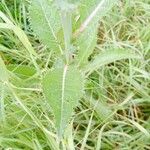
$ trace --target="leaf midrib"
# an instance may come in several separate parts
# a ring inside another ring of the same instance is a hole
[[[49,27],[52,32],[52,33],[54,37],[56,41],[57,39],[57,38],[51,25],[44,11],[43,5],[42,4],[40,0],[39,1],[40,5],[42,9],[42,11],[44,15]]]
[[[65,84],[66,78],[68,67],[66,64],[64,67],[62,79],[62,88],[61,92],[62,90],[61,97],[61,113],[60,124],[59,133],[60,135],[62,130],[63,116],[64,102],[65,92]]]
[[[40,5],[42,9],[42,11],[44,15],[50,29],[54,38],[58,44],[58,46],[60,50],[61,54],[63,54],[62,48],[61,47],[58,41],[58,40],[57,36],[56,36],[54,31],[49,21],[49,20],[46,15],[44,11],[43,5],[40,0],[39,1]]]

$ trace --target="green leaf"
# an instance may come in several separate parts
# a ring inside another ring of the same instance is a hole
[[[93,51],[96,45],[97,41],[97,25],[95,29],[95,27],[94,23],[88,27],[85,32],[81,34],[79,38],[77,38],[76,43],[76,44],[78,47],[78,52],[77,59],[79,66],[85,66],[83,65],[87,64],[88,60],[88,58]]]
[[[83,33],[80,33],[75,42],[75,46],[76,44],[78,47],[78,61],[80,66],[81,66],[85,65],[88,61],[88,57],[91,55],[96,45],[97,39],[97,35],[99,23],[100,19],[110,10],[116,1],[112,0],[100,0],[102,1],[96,0],[90,1],[82,0],[81,4],[79,8],[80,20],[79,19],[80,25],[81,26],[82,26],[84,21],[89,19],[88,17],[95,11],[98,5],[101,6],[96,10],[98,10],[97,12],[92,19],[85,29]]]
[[[0,80],[3,81],[8,81],[9,76],[8,71],[0,55]]]
[[[93,62],[89,63],[86,67],[85,65],[85,72],[90,72],[90,73],[102,66],[105,65],[106,65],[115,61],[123,59],[129,59],[134,58],[138,59],[141,58],[137,55],[133,53],[129,50],[123,49],[109,49],[111,50],[107,50],[103,52],[102,52],[98,55],[96,57]]]
[[[72,116],[74,107],[76,107],[78,103],[78,102],[82,96],[83,92],[83,78],[79,70],[74,66],[63,66],[65,67],[57,68],[56,68],[48,73],[43,80],[43,90],[48,103],[51,107],[55,116],[56,123],[56,127],[58,132],[58,135],[61,137],[64,132],[64,130],[66,127],[71,116]]]
[[[8,65],[7,68],[10,72],[11,71],[20,77],[24,79],[26,79],[34,75],[35,75],[36,71],[34,67],[32,67],[24,65],[16,65],[10,64],[12,65]]]
[[[98,118],[103,122],[107,120],[105,119],[112,118],[113,118],[112,114],[113,114],[112,108],[113,110],[112,106],[111,106],[105,102],[100,100],[101,99],[97,100],[95,99],[90,95],[92,94],[86,93],[84,97],[84,99],[87,101],[84,101],[88,104],[86,105],[92,105],[90,106],[94,108]]]
[[[59,13],[55,5],[54,1],[46,0],[32,0],[30,11],[31,23],[31,25],[34,31],[39,38],[43,43],[44,44],[52,50],[56,50],[54,51],[60,50],[61,52],[60,44],[58,36],[58,33],[61,28],[61,22],[60,18]]]

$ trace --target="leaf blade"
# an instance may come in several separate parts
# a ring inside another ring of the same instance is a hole
[[[5,65],[3,60],[2,59],[0,55],[0,81],[4,81],[7,82],[9,78],[9,74],[7,69]]]
[[[111,50],[107,50],[103,52],[96,56],[96,57],[91,63],[86,66],[85,67],[84,71],[87,73],[87,72],[91,72],[90,73],[102,66],[114,62],[118,60],[125,59],[131,59],[133,58],[137,59],[141,58],[137,55],[128,50],[122,49],[109,49]]]
[[[88,4],[87,3],[87,1],[83,0],[81,3],[81,7],[79,11],[80,11],[81,17],[80,19],[82,23],[81,23],[80,27],[81,26],[79,30],[80,31],[80,29],[83,30],[82,27],[84,28],[85,27],[84,31],[81,34],[80,32],[75,42],[76,43],[74,44],[79,46],[78,51],[78,58],[77,58],[79,62],[79,66],[83,66],[88,62],[88,58],[92,53],[96,45],[97,41],[97,36],[99,21],[102,17],[106,15],[106,14],[112,7],[115,3],[117,1],[111,0],[105,0],[107,1],[101,0],[99,3],[99,0],[89,1]],[[94,15],[92,18],[91,16],[94,14]],[[87,24],[86,28],[85,25],[85,24]],[[87,9],[85,6],[87,5]],[[82,21],[87,20],[84,22]],[[91,21],[88,20],[91,19]],[[88,24],[86,23],[87,21],[88,23]]]
[[[45,0],[32,0],[31,6],[30,8],[30,12],[31,24],[32,28],[36,34],[39,38],[47,47],[57,51],[58,49],[61,51],[60,43],[57,35],[59,31],[61,28],[61,24],[59,14],[57,9],[53,1]]]
[[[56,122],[56,126],[58,133],[59,136],[61,137],[66,127],[69,120],[72,115],[74,107],[76,107],[80,98],[81,98],[83,91],[83,78],[80,72],[76,67],[72,66],[65,66],[63,67],[54,69],[54,70],[49,72],[45,77],[43,80],[43,91],[48,103],[51,107],[53,111],[55,118]],[[74,78],[74,75],[76,75],[76,78]]]

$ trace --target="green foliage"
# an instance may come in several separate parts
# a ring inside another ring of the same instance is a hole
[[[150,111],[150,87],[150,64],[149,28],[150,14],[148,0],[127,0],[123,1],[103,0],[31,0],[30,4],[28,0],[3,0],[0,4],[0,105],[0,149],[50,150],[61,150],[106,149],[110,150],[115,149],[149,149],[150,133],[150,119],[149,115]],[[108,13],[110,9],[114,4],[114,9]],[[101,20],[101,26],[98,25]]]
[[[79,7],[80,19],[79,18],[80,26],[84,25],[83,24],[83,21],[90,19],[90,18],[92,14],[96,9],[99,5],[101,5],[100,6],[97,11],[96,16],[95,14],[92,20],[87,26],[83,33],[80,34],[77,38],[75,44],[77,45],[78,49],[78,61],[79,65],[83,66],[83,65],[87,64],[88,60],[88,58],[92,53],[96,45],[97,41],[98,28],[100,19],[107,13],[117,0],[108,0],[104,1],[104,0],[99,1],[99,0],[90,1],[82,0],[81,2],[81,6]]]
[[[88,58],[93,51],[96,45],[97,41],[97,36],[96,38],[97,32],[97,24],[92,23],[91,25],[87,27],[86,31],[83,32],[79,37],[78,39],[77,37],[75,44],[78,45],[78,53],[77,60],[79,65],[83,67],[86,63],[87,65],[88,59]]]
[[[8,71],[0,55],[0,80],[3,81],[8,81],[9,76]]]
[[[7,68],[10,72],[11,71],[20,77],[25,79],[30,77],[34,75],[35,75],[36,71],[34,67],[30,67],[25,65],[18,65],[20,66],[16,65],[11,65],[13,64],[9,65],[8,64]]]
[[[51,107],[55,116],[56,121],[56,125],[59,136],[63,136],[62,135],[69,121],[71,116],[72,116],[74,107],[76,107],[79,101],[83,94],[83,84],[84,80],[79,70],[74,66],[65,66],[62,68],[56,68],[48,73],[43,80],[43,87],[44,93],[46,97],[48,103]]]
[[[58,133],[61,137],[73,112],[73,108],[77,105],[77,101],[81,98],[81,94],[83,90],[83,81],[79,71],[75,67],[68,65],[72,61],[78,66],[84,67],[84,64],[87,64],[88,58],[92,52],[96,44],[97,38],[97,33],[99,21],[100,18],[105,15],[108,10],[114,5],[114,1],[90,1],[81,1],[78,6],[77,9],[80,16],[79,24],[79,30],[77,23],[75,27],[72,27],[72,14],[74,13],[75,5],[71,3],[64,1],[57,1],[54,5],[54,1],[50,2],[46,0],[38,1],[40,0],[32,0],[31,6],[30,10],[31,22],[33,29],[42,40],[44,44],[48,45],[52,49],[56,51],[59,46],[57,35],[58,31],[61,30],[60,23],[61,21],[64,35],[64,42],[65,48],[63,52],[65,58],[62,59],[67,60],[63,62],[66,63],[65,67],[53,70],[48,73],[44,79],[43,84],[43,90],[47,100],[53,110],[55,117],[56,121],[56,125]],[[85,70],[91,72],[96,69],[100,66],[113,62],[117,60],[128,58],[135,58],[135,56],[133,55],[128,56],[128,52],[119,50],[111,50],[101,54],[91,63],[87,65],[89,67]],[[78,49],[77,61],[72,60],[70,60],[70,54],[72,55],[71,49],[72,45],[77,47]],[[75,40],[71,44],[72,34],[72,28],[76,29],[75,34]],[[75,74],[76,78],[72,79]],[[59,10],[55,8],[59,8]]]
[[[51,49],[51,50],[58,51],[60,50],[60,43],[58,35],[58,33],[61,28],[61,23],[59,13],[54,2],[55,1],[43,0],[32,0],[31,3],[30,12],[31,24],[32,28],[36,34],[47,47]]]
[[[104,65],[106,65],[110,63],[114,62],[118,60],[125,59],[132,59],[137,58],[135,59],[141,58],[138,55],[134,54],[131,50],[121,49],[113,48],[115,49],[111,49],[105,50],[106,51],[100,53],[100,54],[96,56],[94,60],[85,67],[85,72],[91,72],[95,70]]]

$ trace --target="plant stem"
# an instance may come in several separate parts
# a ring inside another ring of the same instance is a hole
[[[69,62],[69,52],[71,43],[72,31],[72,13],[70,9],[70,3],[69,5],[68,0],[56,0],[58,6],[60,10],[61,19],[62,25],[64,36],[65,52],[65,54],[66,64],[70,63]]]
[[[66,62],[68,65],[69,61],[69,51],[71,43],[72,29],[72,19],[71,21],[72,17],[72,14],[68,12],[61,12],[61,16],[63,29],[64,35],[65,48],[65,52]]]

